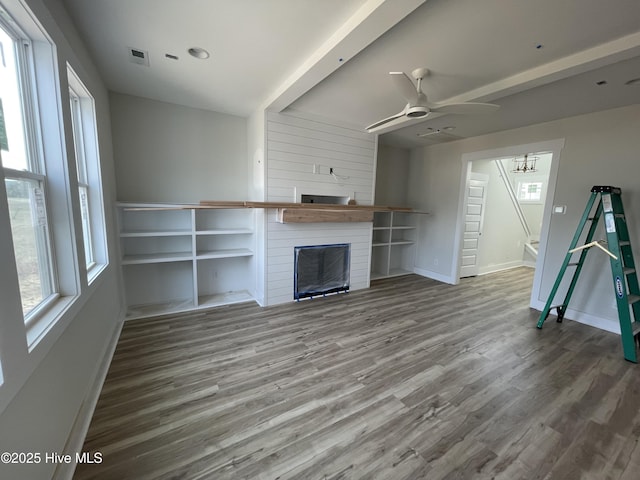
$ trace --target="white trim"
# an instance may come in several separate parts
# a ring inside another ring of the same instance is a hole
[[[418,275],[452,285],[460,283],[455,278],[446,276],[440,273],[435,272],[420,268],[414,266],[413,272]]]
[[[511,269],[520,267],[524,265],[524,262],[521,260],[512,261],[500,264],[492,265],[485,267],[479,268],[478,273],[479,276],[498,272]]]
[[[454,258],[451,276],[459,280],[461,257],[461,241],[463,220],[465,187],[468,176],[471,171],[471,165],[472,161],[489,160],[513,156],[523,152],[551,152],[552,156],[545,202],[538,253],[530,302],[532,308],[539,297],[545,256],[554,198],[561,151],[565,142],[564,137],[553,140],[510,146],[487,150],[465,153],[461,155],[462,171],[460,182],[458,212],[453,252]]]
[[[116,326],[113,334],[107,345],[104,356],[98,364],[93,377],[93,381],[81,405],[64,448],[62,455],[69,455],[75,460],[76,456],[76,452],[81,452],[98,400],[120,337],[123,325],[124,311],[121,311],[119,316],[120,320]],[[54,480],[71,480],[75,471],[76,465],[76,461],[69,463],[60,463],[56,469],[52,478]]]

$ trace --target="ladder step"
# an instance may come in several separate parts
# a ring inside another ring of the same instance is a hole
[[[634,322],[634,326],[635,325],[632,330],[633,336],[635,337],[639,332],[640,334],[640,324],[639,324],[636,322]]]
[[[639,301],[640,301],[640,295],[628,295],[627,298],[629,304],[631,305]]]
[[[573,262],[575,263],[570,263],[566,265],[568,266],[578,266],[579,264],[579,262]]]
[[[635,268],[624,267],[624,275],[628,275],[636,272]]]
[[[628,246],[630,245],[630,241],[620,241],[619,244],[621,246]]]
[[[615,218],[625,218],[625,215],[623,214],[615,214]]]

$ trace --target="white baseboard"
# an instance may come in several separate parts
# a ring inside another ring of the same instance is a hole
[[[485,267],[479,267],[478,275],[484,275],[498,272],[519,267],[523,266],[524,262],[521,260],[515,260],[517,261],[506,262],[506,263],[487,266]]]
[[[456,279],[453,279],[449,276],[444,275],[440,273],[430,271],[422,268],[414,267],[413,272],[418,275],[445,283],[453,285],[457,284]]]
[[[616,334],[620,334],[620,327],[617,319],[612,319],[599,317],[569,308],[565,312],[564,318],[574,321]],[[545,303],[541,301],[533,301],[531,307],[537,310],[541,311],[545,308]],[[555,314],[555,310],[550,313]]]
[[[54,473],[52,480],[72,480],[73,475],[76,467],[76,452],[81,452],[90,424],[96,406],[107,374],[124,324],[124,311],[123,311],[106,348],[105,353],[95,372],[93,381],[82,403],[64,449],[63,455],[69,455],[75,460],[70,463],[60,463]]]

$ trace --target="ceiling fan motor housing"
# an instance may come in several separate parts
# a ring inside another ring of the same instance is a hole
[[[413,106],[409,108],[408,107],[406,114],[407,117],[412,118],[416,118],[423,117],[428,115],[430,111],[428,107],[424,106]]]

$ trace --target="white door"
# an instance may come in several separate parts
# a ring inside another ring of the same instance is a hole
[[[460,278],[474,276],[478,274],[478,257],[483,226],[483,222],[486,199],[486,191],[488,183],[488,176],[471,172],[470,179],[467,188],[466,196],[464,223],[462,244]]]

